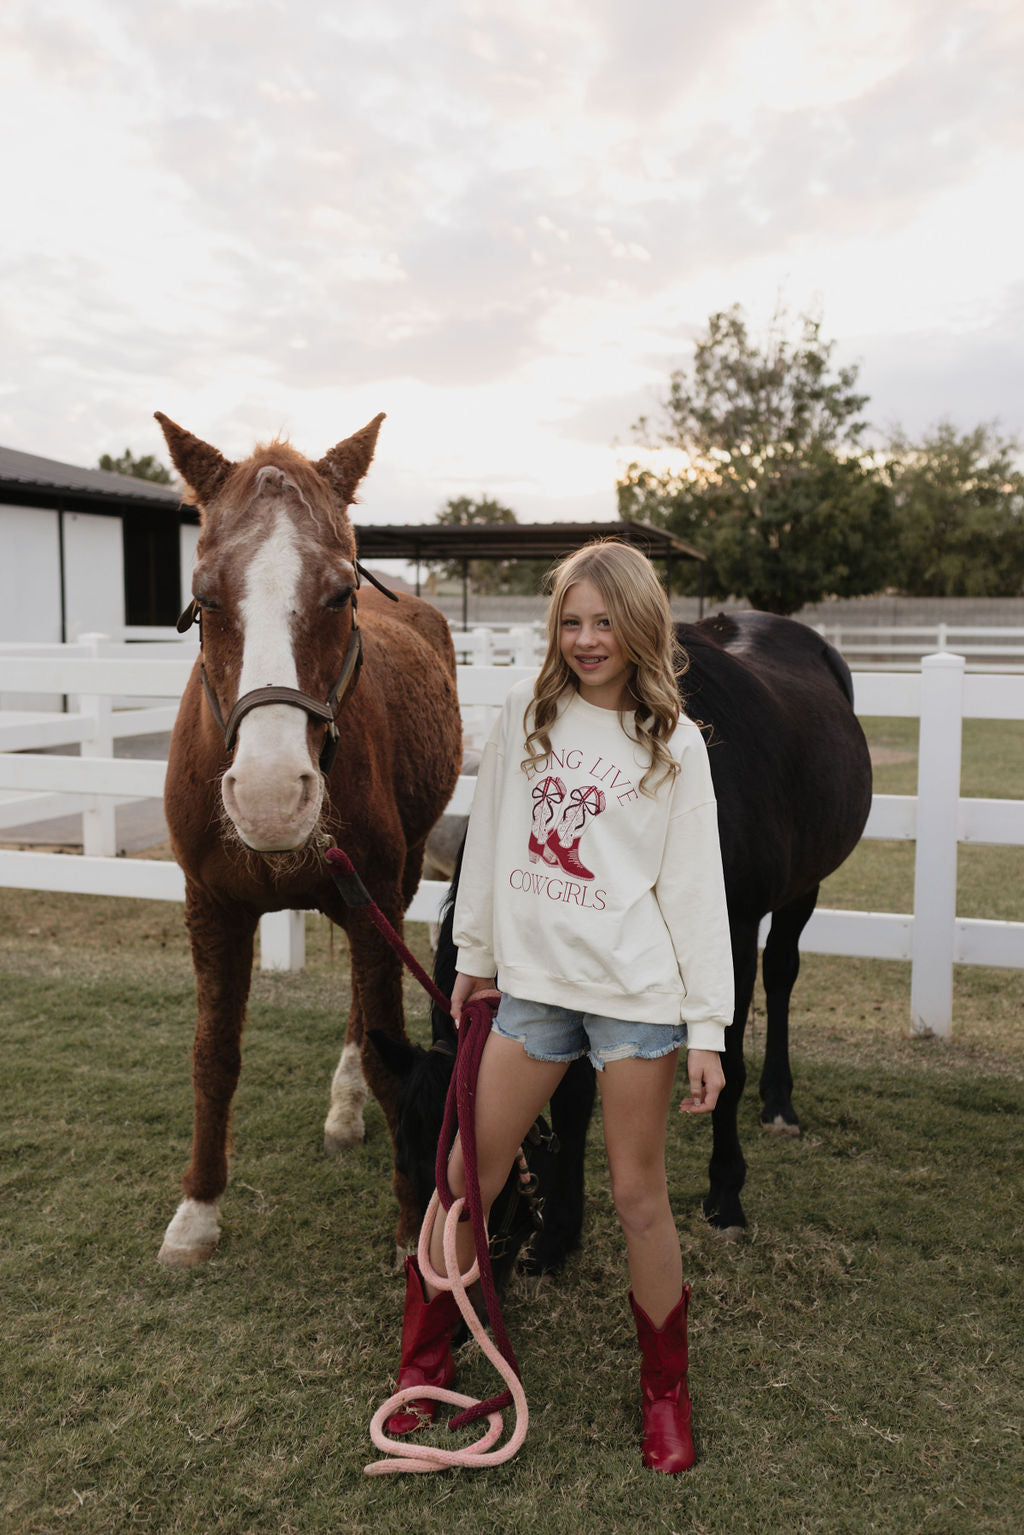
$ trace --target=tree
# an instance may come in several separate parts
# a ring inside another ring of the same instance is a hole
[[[706,554],[705,587],[713,597],[745,596],[756,607],[787,614],[828,594],[849,596],[876,590],[885,577],[885,551],[892,509],[885,477],[860,446],[867,424],[860,415],[868,397],[856,392],[857,367],[833,368],[834,343],[822,340],[820,319],[801,315],[796,341],[789,338],[787,315],[777,314],[763,346],[752,340],[740,306],[711,315],[706,336],[696,343],[692,365],[671,373],[662,427],[654,431],[644,417],[633,428],[647,446],[676,450],[683,467],[660,472],[633,462],[618,486],[620,517],[646,519],[671,529]],[[682,577],[692,586],[694,573]]]
[[[468,575],[474,591],[484,594],[511,593],[534,594],[540,590],[540,580],[543,573],[537,560],[495,559],[469,560]],[[483,496],[479,500],[463,497],[450,499],[437,514],[438,523],[449,526],[458,525],[516,524],[518,518],[512,509],[487,496]],[[446,580],[461,580],[463,575],[462,561],[431,562]]]
[[[103,470],[163,484],[173,484],[173,477],[170,471],[152,454],[136,458],[130,448],[126,448],[123,454],[117,458],[105,453],[99,458],[98,467]]]
[[[1020,446],[1014,439],[1002,437],[994,425],[981,425],[959,435],[950,422],[941,422],[917,445],[911,445],[902,433],[896,433],[889,447],[894,506],[894,585],[911,596],[1009,596],[1024,592],[1024,477],[1014,462]]]

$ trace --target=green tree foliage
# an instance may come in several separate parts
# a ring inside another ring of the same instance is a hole
[[[100,469],[162,484],[173,484],[173,474],[152,454],[136,457],[128,447],[123,454],[116,458],[106,453],[101,456],[98,463]]]
[[[535,594],[540,590],[546,563],[535,560],[495,559],[475,559],[468,562],[468,574],[473,590],[483,594],[519,593]],[[512,509],[486,495],[477,500],[466,497],[451,498],[437,514],[438,523],[450,526],[514,524],[519,520]],[[462,560],[431,562],[433,567],[447,580],[461,580],[463,575]]]
[[[898,432],[890,446],[890,466],[895,514],[892,584],[910,595],[965,596],[1008,596],[1024,593],[1024,476],[1014,463],[1020,444],[1003,436],[990,424],[959,434],[950,422],[941,422],[916,446]]]
[[[696,343],[692,365],[672,372],[660,429],[641,419],[633,428],[646,446],[682,450],[684,467],[660,472],[633,462],[618,486],[619,516],[648,520],[671,529],[706,555],[705,588],[711,597],[744,596],[756,607],[787,614],[828,594],[848,596],[874,591],[885,582],[891,506],[886,479],[864,453],[860,443],[867,426],[860,414],[868,398],[856,391],[857,367],[834,368],[834,343],[822,339],[820,319],[801,315],[794,340],[785,313],[777,315],[763,344],[752,339],[740,306],[710,316],[706,335]],[[691,570],[680,572],[680,585],[692,589],[699,577]]]

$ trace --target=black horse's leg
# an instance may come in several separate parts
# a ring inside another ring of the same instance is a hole
[[[732,1024],[726,1031],[726,1047],[721,1058],[726,1082],[713,1113],[713,1149],[709,1166],[710,1186],[703,1208],[708,1221],[723,1231],[737,1232],[747,1226],[739,1195],[745,1181],[746,1169],[738,1134],[738,1111],[746,1079],[743,1044],[746,1023],[756,974],[758,920],[741,918],[731,913],[730,921],[735,989],[735,1010]]]
[[[816,905],[819,887],[815,885],[811,891],[773,913],[770,932],[764,951],[762,968],[766,997],[766,1051],[760,1082],[760,1095],[762,1100],[761,1123],[766,1131],[779,1134],[799,1135],[799,1123],[791,1101],[793,1082],[789,1059],[789,1003],[800,967],[799,938]]]
[[[584,1170],[586,1139],[595,1097],[596,1083],[594,1069],[585,1058],[572,1063],[553,1095],[550,1106],[551,1129],[557,1137],[558,1149],[550,1159],[550,1174],[544,1185],[543,1228],[534,1235],[523,1270],[533,1274],[561,1271],[569,1253],[579,1245],[582,1227],[584,1203]]]

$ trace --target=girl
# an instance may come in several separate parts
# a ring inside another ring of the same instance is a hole
[[[455,908],[458,973],[451,1003],[456,1022],[467,999],[498,986],[502,998],[481,1062],[476,1098],[479,1181],[485,1211],[503,1187],[521,1141],[574,1059],[587,1053],[598,1073],[612,1194],[625,1239],[641,1362],[644,1465],[671,1474],[694,1464],[687,1379],[687,1287],[665,1179],[665,1133],[678,1051],[686,1043],[689,1093],[679,1105],[685,1114],[708,1114],[725,1083],[719,1056],[733,1011],[732,962],[714,795],[703,736],[681,711],[677,683],[686,661],[675,644],[667,601],[651,563],[633,546],[608,540],[587,544],[554,570],[545,658],[536,682],[514,685],[482,757]],[[449,1342],[459,1315],[451,1293],[429,1291],[410,1257],[398,1387],[451,1384],[455,1372]],[[410,1402],[389,1420],[388,1433],[407,1434],[433,1418],[435,1403]],[[448,1166],[452,1192],[459,1197],[466,1186],[459,1142]],[[462,1272],[474,1261],[471,1225],[457,1227]],[[441,1222],[436,1222],[430,1259],[442,1273]]]

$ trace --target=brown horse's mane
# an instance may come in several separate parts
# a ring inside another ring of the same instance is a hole
[[[312,522],[321,533],[330,530],[339,542],[354,547],[354,537],[346,510],[331,494],[330,489],[313,464],[286,439],[274,439],[257,445],[249,458],[234,465],[218,490],[214,501],[204,510],[204,535],[211,536],[221,530],[225,522],[247,507],[256,492],[259,472],[267,466],[279,468],[295,486]]]

